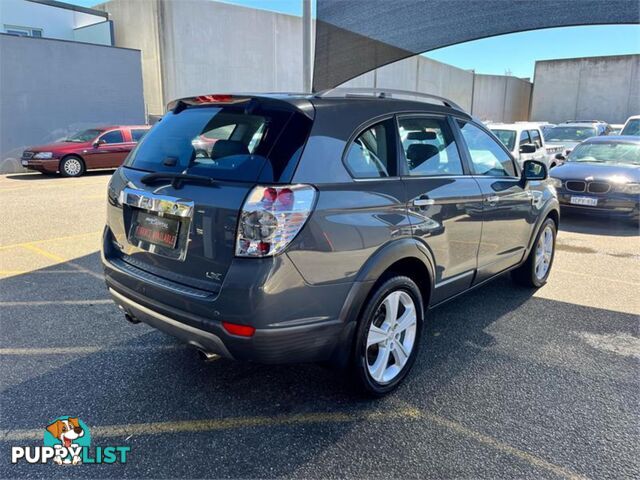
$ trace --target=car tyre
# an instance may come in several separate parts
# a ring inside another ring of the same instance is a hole
[[[557,232],[557,228],[553,219],[547,218],[539,230],[534,241],[532,250],[526,260],[522,265],[511,272],[512,278],[515,282],[523,286],[531,288],[539,288],[546,284],[551,270],[555,254],[555,244]]]
[[[377,288],[367,301],[356,331],[354,354],[352,365],[352,375],[363,393],[369,396],[380,397],[394,390],[403,380],[410,371],[418,353],[423,323],[423,301],[419,288],[413,280],[405,276],[395,276],[385,281]],[[395,306],[397,312],[392,312]]]
[[[71,155],[73,156],[68,156],[62,159],[59,166],[60,174],[65,177],[78,177],[82,175],[85,171],[85,165],[83,161],[80,157]]]

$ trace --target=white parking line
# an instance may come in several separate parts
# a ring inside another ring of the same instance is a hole
[[[94,300],[65,300],[43,301],[14,301],[0,302],[0,307],[32,306],[62,305],[86,305],[109,304],[113,304],[113,300],[109,299],[96,299]]]
[[[108,351],[125,351],[170,350],[188,348],[188,345],[150,345],[148,346],[96,346],[74,347],[30,348],[0,348],[0,356],[19,356],[42,355],[67,355],[90,354]]]

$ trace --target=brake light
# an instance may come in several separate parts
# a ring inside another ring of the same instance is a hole
[[[193,99],[195,103],[225,103],[229,102],[233,99],[233,95],[223,94],[214,94],[210,95],[206,95],[198,96]]]
[[[224,329],[229,333],[235,335],[246,337],[250,337],[254,334],[256,329],[254,327],[245,325],[236,324],[228,322],[223,321],[222,324]]]
[[[236,256],[247,257],[260,257],[271,256],[281,253],[292,241],[304,225],[312,210],[315,202],[316,190],[310,185],[291,185],[284,187],[274,187],[256,186],[250,193],[245,201],[240,216],[238,227],[236,245]]]

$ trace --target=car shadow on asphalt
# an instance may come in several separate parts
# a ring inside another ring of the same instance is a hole
[[[60,415],[76,415],[91,425],[115,425],[207,419],[280,416],[324,412],[370,412],[393,409],[406,405],[435,408],[434,400],[454,409],[459,407],[459,391],[469,388],[466,378],[486,359],[486,354],[503,343],[499,336],[524,337],[522,349],[532,348],[534,342],[549,343],[549,338],[537,338],[532,328],[548,329],[553,338],[568,335],[570,321],[584,319],[585,327],[607,333],[633,329],[637,322],[635,316],[531,297],[534,291],[514,286],[506,276],[429,312],[423,334],[421,351],[406,383],[394,394],[378,401],[358,396],[344,377],[331,370],[315,365],[268,366],[220,360],[204,364],[195,351],[146,326],[128,324],[114,306],[102,305],[100,310],[90,304],[70,311],[66,305],[3,307],[2,329],[9,329],[17,323],[30,334],[14,346],[2,341],[2,348],[102,345],[103,350],[87,354],[16,356],[4,356],[2,363],[8,370],[39,369],[38,374],[14,380],[2,391],[2,406],[5,413],[0,421],[0,429],[33,429]],[[550,396],[543,401],[565,398],[583,383],[582,375],[560,364],[541,367],[534,362],[515,358],[516,363],[496,372],[505,378],[488,378],[487,383],[498,381],[506,386],[504,391],[489,390],[486,394],[513,398],[511,408],[527,413],[536,408],[530,396],[522,397],[522,378],[526,377],[526,386],[537,385]],[[264,466],[276,468],[279,475],[290,474],[350,433],[355,426],[351,421],[328,425],[322,436],[317,435],[294,455],[272,452],[265,457],[243,462],[241,469],[228,472],[220,470],[227,467],[209,465],[210,470],[191,470],[204,466],[181,464],[182,475],[211,476],[262,477],[268,472]],[[0,281],[5,302],[25,284],[42,283],[43,289],[51,276],[32,272]],[[230,436],[222,432],[208,432],[210,436],[224,437],[231,451],[245,452],[245,435]],[[100,270],[98,252],[73,261],[96,272]],[[77,282],[75,293],[81,301],[87,293],[86,278],[78,274],[70,281]],[[171,444],[190,445],[192,456],[207,455],[185,436],[171,440]],[[129,340],[113,344],[100,342],[107,332]],[[126,465],[141,476],[150,474],[141,459],[139,465]],[[153,470],[152,477],[173,477],[173,469]],[[123,469],[101,470],[99,475],[123,475]],[[50,311],[47,321],[41,323],[42,307]],[[269,431],[259,430],[263,442],[268,442]],[[491,418],[495,413],[485,411],[477,414]],[[292,437],[286,432],[284,440],[301,442]],[[549,374],[563,382],[550,383]],[[96,286],[92,285],[90,292],[95,299]],[[141,332],[132,340],[131,330]],[[59,270],[67,267],[62,264],[54,267]]]
[[[26,173],[9,174],[4,177],[8,180],[29,181],[50,181],[58,179],[66,179],[70,180],[73,178],[64,177],[58,174],[43,174],[39,172],[24,172]],[[95,177],[110,176],[114,173],[115,169],[107,169],[103,170],[91,170],[84,173],[80,178]]]
[[[563,212],[561,217],[560,226],[560,231],[565,231],[574,233],[609,236],[640,236],[640,224],[636,221],[625,219],[618,219],[606,217],[597,217],[573,213],[569,214]]]

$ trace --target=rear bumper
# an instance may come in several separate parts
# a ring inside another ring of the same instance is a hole
[[[229,268],[220,292],[207,296],[193,289],[177,288],[169,282],[144,272],[137,276],[131,269],[121,269],[119,263],[105,255],[103,247],[103,262],[106,283],[115,302],[133,317],[209,353],[213,353],[232,359],[271,364],[331,361],[341,356],[350,342],[352,327],[341,315],[352,284],[346,283],[317,286],[306,285],[285,254],[264,262],[251,259],[236,259]],[[256,330],[252,337],[233,336],[223,328],[222,321],[253,326]]]
[[[339,319],[325,320],[313,324],[267,329],[257,329],[252,337],[242,337],[230,334],[222,327],[222,322],[194,316],[167,305],[142,297],[120,285],[116,285],[113,281],[107,281],[112,298],[123,310],[136,319],[170,335],[198,349],[230,359],[268,364],[300,363],[326,361],[330,360],[336,355],[343,336],[344,324]],[[195,320],[207,328],[199,328],[192,326]]]

